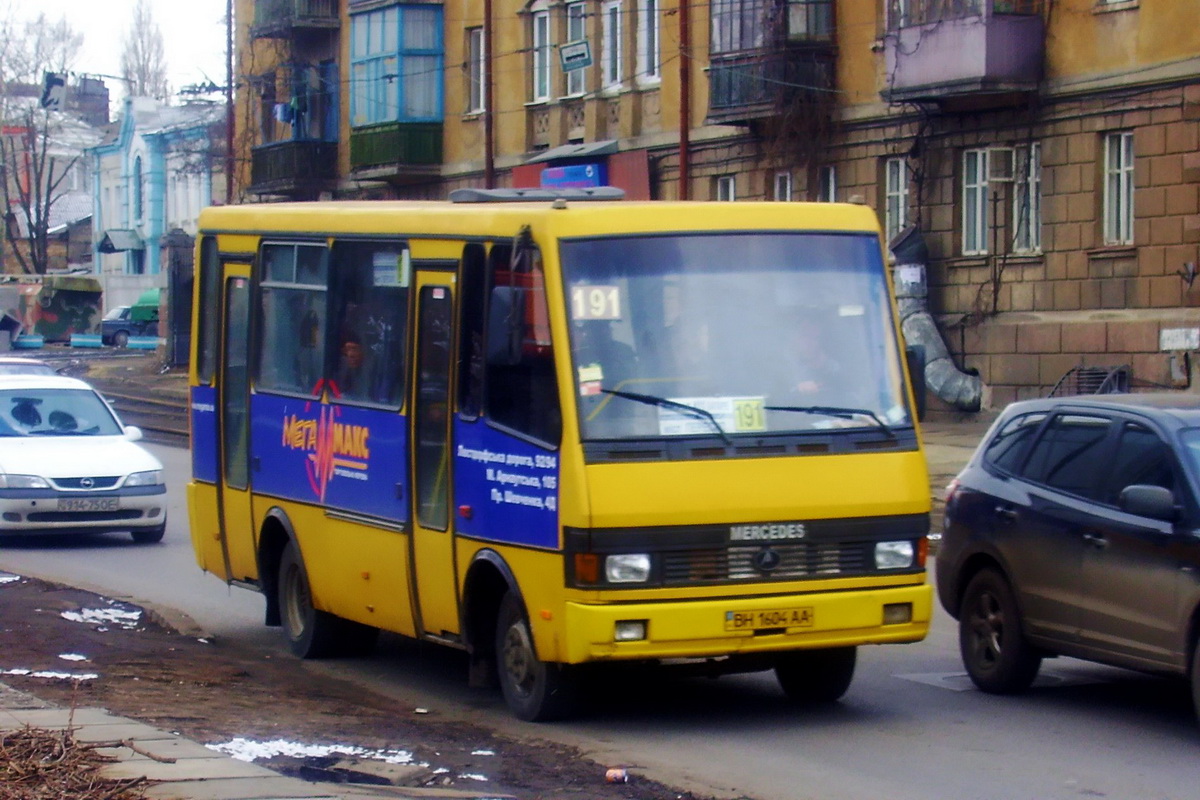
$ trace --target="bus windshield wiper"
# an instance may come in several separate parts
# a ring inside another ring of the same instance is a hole
[[[726,445],[732,445],[731,441],[714,416],[706,410],[698,407],[674,401],[657,396],[612,389],[602,388],[603,393],[651,405],[675,410],[691,417],[708,421]]]
[[[851,419],[856,416],[864,416],[871,420],[891,438],[895,439],[897,434],[874,412],[868,409],[831,406],[765,406],[765,410],[792,412],[820,415],[831,416],[843,419]]]

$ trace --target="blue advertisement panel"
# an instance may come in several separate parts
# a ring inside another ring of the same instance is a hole
[[[252,472],[253,490],[303,502],[317,503],[326,507],[375,516],[398,522],[407,522],[409,501],[406,419],[397,412],[339,405],[259,393],[251,399],[251,453],[258,467]]]
[[[551,189],[580,188],[590,188],[606,185],[606,166],[602,163],[588,163],[563,166],[547,167],[542,170],[540,180],[541,187]]]
[[[212,483],[216,483],[218,479],[218,430],[215,388],[198,386],[190,389],[190,416],[192,436],[192,474],[194,480]]]
[[[496,430],[482,421],[468,422],[455,419],[454,467],[456,504],[470,508],[470,514],[460,514],[456,524],[460,533],[486,540],[554,549],[559,547],[557,510],[559,466],[557,452],[549,451]]]

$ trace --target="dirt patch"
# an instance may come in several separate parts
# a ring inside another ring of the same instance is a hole
[[[471,724],[436,720],[351,684],[300,669],[292,659],[275,659],[225,642],[208,643],[178,633],[155,622],[138,608],[79,590],[25,578],[13,579],[0,571],[0,681],[61,706],[98,706],[209,745],[228,743],[238,737],[262,741],[279,740],[318,745],[347,744],[373,751],[407,751],[413,764],[385,779],[400,785],[480,789],[530,800],[569,797],[581,800],[685,800],[696,797],[630,774],[628,783],[607,783],[606,768],[558,744],[512,740]],[[281,756],[256,762],[302,777],[380,780],[366,759],[355,769],[344,769],[336,758],[310,759]]]

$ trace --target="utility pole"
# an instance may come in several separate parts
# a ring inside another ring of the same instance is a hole
[[[484,67],[484,184],[487,189],[495,188],[494,143],[493,64],[493,15],[492,0],[484,0],[484,25],[483,29]]]
[[[690,200],[690,31],[689,19],[690,13],[689,0],[680,0],[679,12],[680,18],[680,45],[679,74],[680,96],[679,105],[680,109],[679,132],[679,175],[678,200]]]
[[[226,0],[226,70],[225,93],[226,117],[226,153],[225,162],[226,204],[231,205],[233,201],[234,169],[234,118],[233,89],[234,67],[233,14],[234,0]]]

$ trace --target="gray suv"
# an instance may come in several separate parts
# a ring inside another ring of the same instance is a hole
[[[960,648],[966,670],[978,688],[991,693],[1020,692],[1032,684],[1044,656],[1065,655],[1137,670],[1190,678],[1195,709],[1200,715],[1200,503],[1200,396],[1185,394],[1125,394],[1024,401],[1010,405],[989,430],[967,466],[948,487],[943,539],[935,564],[940,603],[959,623]]]

